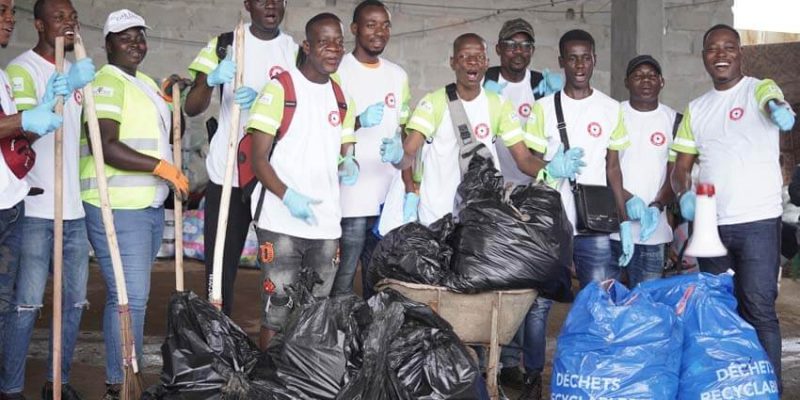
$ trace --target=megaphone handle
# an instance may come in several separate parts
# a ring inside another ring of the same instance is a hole
[[[687,237],[680,250],[678,256],[678,271],[679,273],[683,271],[683,260],[684,254],[688,246],[690,240],[693,234],[693,223],[690,221],[688,224],[687,233]]]

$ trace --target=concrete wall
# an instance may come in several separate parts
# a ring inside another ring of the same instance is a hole
[[[611,1],[586,0],[582,18],[578,2],[541,0],[460,0],[456,2],[409,0],[388,2],[393,15],[393,37],[388,47],[386,56],[404,66],[409,72],[414,103],[426,92],[454,80],[448,64],[452,40],[461,33],[471,31],[481,34],[493,45],[502,22],[510,18],[521,17],[531,22],[536,32],[536,49],[533,60],[533,67],[557,69],[557,40],[564,32],[576,28],[586,29],[596,37],[598,62],[593,79],[594,86],[609,94],[611,60],[610,45]],[[175,71],[185,74],[185,68],[203,45],[213,36],[234,26],[243,7],[239,0],[73,0],[82,22],[84,38],[98,66],[105,62],[100,31],[108,12],[125,7],[140,13],[152,29],[149,35],[149,52],[141,70],[159,78]],[[666,0],[664,27],[652,26],[664,30],[663,61],[667,83],[663,101],[681,110],[689,100],[710,87],[699,56],[702,32],[714,23],[732,23],[731,0],[710,3],[706,0]],[[302,39],[302,29],[308,18],[324,10],[332,11],[348,23],[357,0],[289,0],[284,29],[298,39]],[[36,35],[32,27],[32,6],[35,0],[17,0],[17,25],[11,47],[0,51],[0,65],[6,65],[9,60],[35,43]],[[566,17],[569,7],[576,11],[573,20]],[[492,63],[498,63],[498,58],[492,49],[490,53]],[[336,3],[335,7],[326,7],[326,3]]]

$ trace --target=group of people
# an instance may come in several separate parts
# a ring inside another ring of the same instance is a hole
[[[536,40],[532,25],[520,18],[503,23],[494,48],[501,64],[490,68],[488,43],[479,35],[465,32],[454,40],[450,63],[456,82],[429,93],[412,109],[408,76],[402,67],[381,56],[391,37],[391,15],[382,1],[364,0],[355,7],[350,29],[356,44],[346,54],[343,22],[333,13],[318,14],[307,22],[301,45],[281,29],[286,0],[243,0],[251,22],[245,25],[241,45],[230,31],[213,38],[189,65],[190,80],[174,75],[161,86],[138,69],[148,50],[145,19],[128,9],[110,13],[103,28],[107,64],[97,70],[89,58],[65,64],[64,73],[55,72],[55,37],[65,36],[66,51],[71,51],[79,22],[71,0],[37,0],[33,9],[38,45],[15,58],[1,75],[0,178],[0,399],[23,399],[25,359],[52,262],[54,203],[53,130],[64,127],[64,284],[63,343],[62,396],[70,400],[82,398],[69,384],[70,368],[86,294],[90,242],[108,288],[103,323],[106,351],[106,399],[118,399],[123,376],[115,281],[100,208],[100,196],[80,89],[92,82],[111,205],[122,258],[136,348],[141,349],[152,265],[162,239],[165,198],[188,195],[188,180],[172,161],[170,140],[171,110],[167,101],[173,82],[186,89],[182,112],[191,117],[206,112],[216,88],[220,94],[219,127],[212,138],[206,164],[210,180],[206,190],[205,253],[207,275],[211,276],[233,107],[241,108],[238,135],[252,140],[248,157],[257,180],[246,186],[234,177],[224,244],[222,284],[223,312],[231,314],[239,259],[250,224],[256,225],[263,308],[259,345],[264,350],[286,322],[294,302],[286,288],[303,268],[315,270],[322,280],[313,293],[319,297],[351,293],[358,262],[364,272],[381,234],[412,220],[427,225],[454,211],[457,187],[465,169],[464,148],[491,157],[507,181],[520,185],[547,184],[559,191],[570,222],[576,223],[574,184],[610,186],[621,222],[618,234],[574,234],[574,268],[581,287],[595,280],[618,279],[624,266],[629,285],[660,277],[665,263],[665,245],[673,240],[664,207],[678,202],[683,218],[693,220],[695,199],[691,171],[699,167],[699,181],[715,183],[720,235],[730,254],[700,261],[701,270],[716,273],[734,269],[739,312],[754,327],[780,378],[781,341],[776,311],[782,182],[778,159],[779,131],[790,131],[795,117],[775,82],[742,75],[739,34],[727,25],[715,25],[704,34],[702,58],[714,87],[679,114],[658,100],[665,83],[659,61],[645,54],[631,59],[625,72],[629,100],[619,103],[590,84],[597,58],[593,35],[578,29],[565,33],[558,42],[560,73],[530,70]],[[551,301],[540,297],[531,307],[512,344],[503,349],[501,382],[521,387],[523,399],[540,399],[545,355],[546,323]],[[13,0],[0,0],[0,45],[7,46],[15,23]],[[52,399],[52,369],[41,395]],[[63,117],[53,111],[59,95],[64,99]],[[243,46],[244,61],[236,63],[232,49]],[[243,83],[234,88],[237,69],[243,69]]]

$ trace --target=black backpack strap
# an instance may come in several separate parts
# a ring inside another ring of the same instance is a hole
[[[217,43],[215,51],[217,57],[219,62],[224,59],[227,55],[227,48],[232,45],[234,36],[234,32],[230,31],[218,35],[217,39]],[[223,85],[220,85],[220,91],[219,89],[220,97],[220,102],[222,101]]]
[[[680,125],[683,118],[683,115],[680,113],[676,113],[676,114],[673,126],[673,137],[674,139],[677,135],[678,130]]]
[[[531,70],[530,83],[531,89],[532,91],[536,89],[541,81],[544,79],[543,74],[537,71]],[[536,93],[534,93],[534,97],[536,101],[537,100],[543,97],[543,95]]]
[[[554,100],[555,110],[557,121],[557,126],[564,149],[565,152],[570,148],[568,136],[566,128],[561,101],[561,91],[557,91],[554,95]],[[574,187],[575,182],[570,179],[570,184]]]
[[[488,81],[492,81],[499,82],[500,72],[500,67],[498,66],[494,66],[496,67],[492,67],[488,68],[485,74],[484,78],[484,82]]]

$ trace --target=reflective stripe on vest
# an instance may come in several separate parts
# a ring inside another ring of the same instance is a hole
[[[158,152],[159,139],[139,139],[129,138],[120,140],[124,144],[140,152],[149,151]],[[80,157],[86,157],[91,156],[91,152],[90,147],[88,143],[81,143],[80,148]]]

